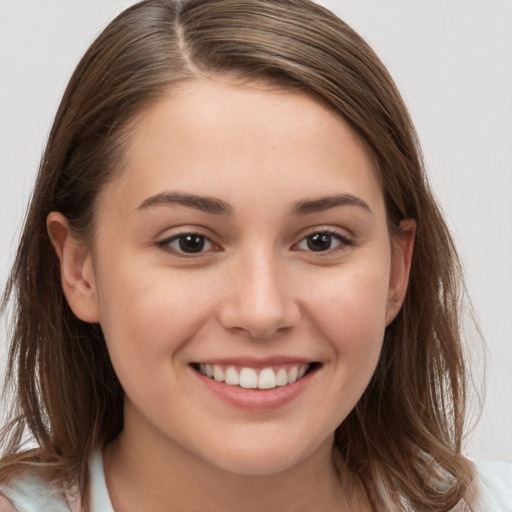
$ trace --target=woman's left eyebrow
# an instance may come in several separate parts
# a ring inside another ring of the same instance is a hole
[[[355,206],[363,209],[372,214],[374,214],[367,203],[362,199],[351,194],[340,194],[336,195],[314,199],[306,199],[300,200],[294,203],[291,210],[294,215],[306,215],[321,212],[333,208],[343,206]]]

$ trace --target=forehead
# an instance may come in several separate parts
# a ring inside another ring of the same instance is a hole
[[[379,201],[381,194],[376,178],[377,174],[373,161],[364,145],[343,120],[321,101],[311,95],[262,83],[241,84],[227,78],[199,79],[182,84],[169,92],[138,118],[133,126],[120,177],[113,182],[114,187],[106,187],[105,193],[122,192],[123,203],[134,208],[143,195],[149,196],[167,189],[193,189],[193,193],[211,195],[235,195],[238,201],[255,194],[270,196],[275,193],[284,201],[289,194],[291,202],[294,194],[328,195],[330,188],[340,188],[330,192],[356,193],[366,195],[370,201]]]

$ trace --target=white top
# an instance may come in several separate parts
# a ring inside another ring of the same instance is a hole
[[[478,500],[473,508],[473,512],[512,512],[512,464],[498,461],[480,461],[475,463],[478,471],[478,475],[481,492]]]
[[[62,493],[52,489],[41,479],[33,475],[27,474],[14,482],[8,487],[0,484],[0,512],[83,512],[75,492]],[[104,475],[102,453],[98,451],[93,454],[89,462],[90,476],[90,512],[114,512],[109,496]]]
[[[113,506],[112,506],[108,492],[104,475],[102,455],[100,451],[98,451],[92,456],[90,463],[91,485],[91,512],[114,512]]]
[[[68,500],[63,493],[53,491],[40,479],[31,475],[26,475],[7,487],[0,483],[0,512],[81,512],[81,506],[68,495]],[[478,479],[480,486],[480,497],[471,509],[474,512],[512,512],[512,464],[496,461],[483,461],[475,463],[478,471]],[[90,512],[114,512],[109,496],[104,476],[102,454],[97,451],[90,460],[91,487],[91,495]]]

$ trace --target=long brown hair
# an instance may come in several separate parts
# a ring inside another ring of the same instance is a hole
[[[147,0],[131,7],[111,22],[82,58],[69,83],[57,113],[41,165],[17,255],[4,297],[4,311],[12,301],[13,325],[7,376],[15,398],[11,421],[3,431],[4,456],[0,464],[0,480],[13,476],[14,469],[36,463],[44,467],[52,479],[78,483],[84,497],[87,486],[87,461],[92,451],[114,439],[123,427],[123,391],[111,365],[100,326],[82,322],[73,315],[62,292],[58,261],[46,232],[46,217],[52,210],[65,214],[74,233],[86,240],[94,231],[94,202],[102,186],[117,175],[129,140],[132,121],[176,84],[201,75],[232,75],[247,81],[263,81],[314,94],[346,121],[365,143],[376,162],[385,199],[391,234],[397,231],[401,219],[416,219],[417,232],[409,286],[402,311],[387,329],[378,367],[362,398],[336,432],[335,443],[350,469],[362,480],[377,510],[449,510],[465,497],[472,480],[472,464],[460,454],[465,415],[466,379],[459,324],[461,274],[454,244],[425,178],[418,140],[406,108],[388,72],[370,47],[349,27],[329,11],[307,0]],[[39,446],[35,451],[24,451],[22,443],[26,430]]]

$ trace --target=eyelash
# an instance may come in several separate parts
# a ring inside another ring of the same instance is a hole
[[[210,237],[200,233],[191,231],[176,234],[157,243],[158,246],[167,251],[182,257],[196,257],[211,251],[219,251],[220,247],[212,241]],[[300,241],[293,246],[294,250],[302,250],[298,247],[303,243],[308,244],[309,250],[302,249],[306,252],[310,252],[313,254],[322,254],[331,253],[341,250],[349,246],[353,245],[353,241],[349,238],[335,231],[327,229],[317,229],[302,237]],[[339,243],[333,248],[330,246],[325,250],[316,251],[309,246],[308,240],[317,235],[329,237],[330,245],[332,244],[332,239],[336,239]],[[198,252],[184,252],[183,247],[177,248],[173,248],[171,244],[183,242],[186,237],[195,237],[200,245]],[[212,247],[204,251],[204,244],[208,244]]]

